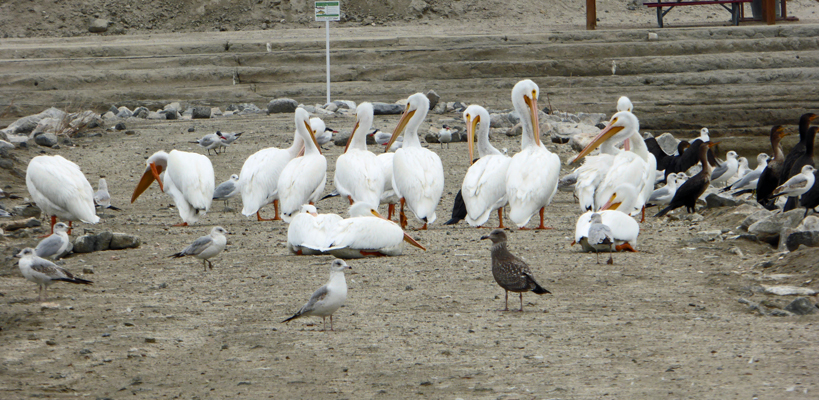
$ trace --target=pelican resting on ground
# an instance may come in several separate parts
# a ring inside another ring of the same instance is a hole
[[[212,202],[215,183],[214,178],[214,171],[210,161],[205,155],[173,150],[169,153],[160,150],[148,158],[146,170],[132,195],[131,204],[156,180],[161,190],[172,197],[182,219],[184,222],[175,226],[185,226],[196,223],[209,209]]]
[[[74,220],[94,224],[100,221],[96,214],[93,189],[78,165],[58,155],[54,156],[37,156],[30,160],[26,172],[26,185],[32,200],[50,219],[52,233],[58,218],[69,222],[69,228]]]
[[[608,200],[597,213],[601,216],[603,224],[609,227],[615,242],[614,250],[619,251],[628,250],[626,251],[637,252],[633,246],[637,244],[640,228],[636,220],[620,209],[633,209],[635,203],[639,194],[634,186],[629,183],[621,183],[613,192]],[[588,242],[589,230],[594,212],[590,211],[581,215],[577,220],[573,245],[577,243],[581,244],[583,251],[597,251],[600,250]]]
[[[314,205],[305,204],[301,208],[300,212],[294,215],[288,227],[287,236],[287,248],[293,253],[299,255],[310,255],[327,254],[326,247],[331,240],[330,236],[335,228],[335,225],[344,219],[336,214],[318,214]]]
[[[326,247],[320,250],[328,252],[337,257],[345,259],[375,256],[400,256],[403,252],[403,242],[407,242],[416,247],[425,251],[425,247],[421,245],[410,236],[403,231],[399,225],[382,217],[372,205],[362,202],[356,202],[350,209],[350,217],[336,223],[330,230]]]

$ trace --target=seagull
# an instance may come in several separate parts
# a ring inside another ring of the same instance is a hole
[[[773,197],[784,196],[797,198],[811,189],[815,182],[815,177],[814,172],[816,169],[810,165],[804,165],[801,170],[801,173],[795,175],[774,190]]]
[[[218,148],[222,146],[222,141],[223,137],[219,131],[215,133],[209,134],[204,136],[196,141],[189,142],[191,143],[197,144],[208,151],[209,156],[212,149],[218,156]]]
[[[200,237],[182,251],[168,256],[178,258],[191,255],[203,261],[203,266],[206,272],[208,268],[213,269],[213,264],[208,260],[215,256],[225,249],[226,245],[226,236],[227,232],[224,228],[217,226],[212,229],[209,235]]]
[[[739,190],[732,195],[742,194],[739,191],[745,191],[743,190],[753,191],[756,189],[760,177],[767,166],[769,157],[766,153],[760,153],[757,158],[757,167],[746,174],[740,179],[727,186],[720,191],[720,193],[732,190]]]
[[[321,132],[316,129],[316,141],[320,147],[332,140],[333,134],[337,133],[339,132],[331,128],[325,126]],[[320,118],[315,117],[310,119],[311,126],[317,122],[313,121],[316,120],[323,122]]]
[[[727,160],[714,169],[711,175],[711,185],[715,186],[727,183],[730,178],[736,173],[739,167],[739,163],[737,159],[738,154],[734,151],[730,151],[726,154]]]
[[[368,134],[368,136],[373,136],[375,142],[380,145],[386,146],[391,138],[391,134],[375,129],[376,130]],[[404,136],[399,136],[391,146],[386,150],[389,152],[394,152],[398,149],[403,147]]]
[[[26,279],[39,285],[38,293],[40,302],[45,300],[47,287],[57,281],[63,281],[78,284],[92,284],[92,281],[74,277],[70,272],[60,267],[49,261],[37,256],[34,249],[30,248],[25,248],[15,256],[20,258],[18,265],[22,274]]]
[[[347,295],[347,285],[344,273],[344,269],[351,269],[344,260],[337,259],[332,262],[330,269],[330,278],[328,282],[315,291],[307,303],[297,312],[291,317],[281,322],[285,323],[291,320],[305,316],[311,316],[322,317],[324,323],[324,327],[323,331],[326,331],[326,317],[329,316],[331,323],[331,332],[333,329],[333,313],[345,303]]]
[[[523,292],[532,291],[537,294],[552,293],[539,285],[535,280],[527,263],[509,252],[507,248],[507,237],[504,231],[500,229],[495,229],[489,235],[481,237],[481,240],[490,239],[493,243],[491,249],[492,271],[494,277],[496,281],[506,292],[505,307],[504,311],[508,311],[508,292],[511,291],[520,293],[520,311],[523,312],[522,296]]]
[[[223,201],[225,206],[224,210],[225,212],[228,210],[227,205],[229,199],[235,197],[240,191],[240,187],[237,183],[240,176],[233,174],[228,180],[223,182],[218,185],[214,191],[213,196],[213,200],[219,200]]]
[[[445,143],[449,149],[449,144],[452,140],[452,129],[447,125],[445,123],[438,133],[438,140],[441,145],[442,149]]]
[[[61,258],[68,254],[73,248],[67,233],[69,227],[65,224],[59,221],[54,227],[54,233],[39,242],[35,249],[35,252],[38,257],[57,259]]]
[[[107,209],[111,209],[117,211],[122,210],[111,205],[110,202],[111,198],[108,189],[107,183],[105,178],[100,178],[98,185],[98,189],[94,196],[94,201],[95,205]]]
[[[217,135],[221,137],[220,144],[218,148],[223,148],[223,153],[227,147],[238,139],[244,132],[223,132],[217,131]]]
[[[602,217],[599,213],[593,213],[591,216],[591,224],[589,228],[587,239],[589,244],[594,248],[597,255],[597,264],[599,264],[599,246],[602,245],[609,248],[610,258],[606,264],[613,264],[613,258],[611,253],[614,251],[614,239],[612,231],[607,225],[603,224]]]
[[[666,185],[653,191],[650,197],[647,201],[647,205],[666,205],[670,203],[676,192],[678,185],[682,183],[680,176],[686,173],[681,172],[679,173],[673,173],[668,175]]]

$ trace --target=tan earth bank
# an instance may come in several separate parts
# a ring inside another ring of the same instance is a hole
[[[203,151],[189,142],[217,129],[247,132],[223,154],[211,157],[219,183],[238,171],[246,158],[261,147],[286,147],[292,139],[293,115],[273,114],[202,120],[152,121],[126,120],[130,133],[97,130],[102,136],[72,139],[74,145],[53,149],[36,146],[8,151],[22,171],[29,159],[40,154],[59,154],[79,164],[94,186],[99,176],[106,176],[114,201],[123,212],[105,211],[100,225],[77,224],[74,235],[107,230],[139,235],[143,243],[139,249],[73,255],[62,266],[95,282],[92,287],[53,284],[47,304],[36,301],[35,285],[24,280],[17,269],[14,250],[36,244],[37,229],[3,235],[0,274],[0,398],[408,398],[749,398],[812,399],[819,390],[816,316],[762,316],[737,300],[745,299],[777,312],[796,297],[764,294],[762,286],[787,285],[816,288],[818,251],[804,248],[784,255],[768,245],[738,238],[748,206],[701,209],[704,218],[647,219],[642,225],[638,253],[615,254],[613,266],[595,264],[595,257],[570,246],[579,210],[570,194],[560,192],[547,210],[548,231],[509,231],[511,251],[525,258],[551,295],[524,295],[525,313],[495,311],[503,306],[503,293],[490,274],[488,243],[477,240],[489,230],[444,225],[469,162],[464,142],[445,148],[429,145],[443,159],[447,185],[432,229],[410,233],[429,250],[407,249],[402,257],[350,261],[348,304],[336,313],[335,332],[322,333],[320,320],[302,319],[283,324],[327,278],[331,257],[295,257],[285,250],[286,224],[245,218],[235,211],[240,200],[231,201],[232,211],[224,212],[218,202],[199,224],[185,228],[170,227],[180,220],[171,200],[154,186],[133,204],[127,204],[148,156],[158,150]],[[213,271],[203,272],[199,260],[167,258],[218,224],[232,233]],[[431,114],[423,129],[461,123],[458,113]],[[513,1],[508,8],[521,12],[495,16],[507,26],[516,27],[515,14],[526,24],[527,9]],[[505,88],[488,91],[486,103],[508,108],[509,91]],[[519,139],[498,133],[493,135],[493,146],[518,151]],[[26,196],[25,183],[6,173],[2,186],[7,191]],[[336,198],[319,203],[320,212],[346,213],[346,202]],[[343,131],[352,129],[352,116],[326,117],[327,125]],[[578,24],[578,5],[556,4],[570,24]],[[328,145],[328,192],[340,147]],[[391,132],[398,116],[377,116],[375,126]],[[575,154],[567,145],[547,144],[564,162]],[[815,3],[795,2],[788,9],[813,9]],[[441,30],[454,29],[428,16],[423,18]],[[21,205],[22,200],[3,200],[5,206]],[[24,7],[24,2],[9,2],[2,7]],[[198,29],[180,23],[179,29],[188,32]]]

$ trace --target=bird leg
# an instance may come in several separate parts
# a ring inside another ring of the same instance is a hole
[[[501,207],[502,208],[498,208],[498,212],[499,224],[498,229],[502,229],[504,228],[503,221],[503,208]]]
[[[519,312],[523,312],[523,307],[522,296],[522,292],[519,293],[520,297],[520,308]]]
[[[256,214],[257,216],[257,221],[272,221],[276,218],[266,219],[261,217],[259,212],[258,210]],[[278,212],[276,215],[278,216]]]
[[[385,256],[385,255],[379,252],[372,252],[361,250],[359,251],[362,256],[366,257],[370,256],[379,257]]]
[[[645,205],[643,205],[641,213],[643,213],[642,214],[641,218],[640,223],[644,223],[645,219]]]
[[[57,221],[57,217],[53,215],[50,218],[51,230],[51,234],[53,234],[53,228]]]
[[[505,293],[505,308],[501,310],[497,310],[500,311],[509,311],[508,306],[508,290],[506,290]]]
[[[351,196],[349,194],[347,197],[350,204],[351,205],[353,205],[353,200]]]
[[[419,230],[427,230],[427,224],[425,221],[425,225],[424,223],[423,227],[419,228]]]
[[[72,233],[73,227],[73,221],[68,221],[69,229],[67,232],[69,235]]]
[[[631,252],[639,252],[631,246],[628,242],[625,242],[621,245],[614,246],[617,251],[627,250]]]
[[[599,259],[599,250],[598,252],[596,248],[595,247],[595,252],[597,256],[597,264],[600,264]]]
[[[394,215],[395,209],[395,204],[388,204],[388,220],[391,220],[393,213]]]
[[[404,212],[405,199],[401,197],[400,201],[400,205],[399,220],[402,229],[406,229],[407,224],[407,220],[406,216]]]
[[[332,315],[330,315],[331,327],[331,331],[334,331],[333,324],[333,319]]]
[[[186,222],[182,222],[184,223],[175,224],[171,226],[178,227],[184,227],[188,226],[188,223]]]
[[[273,201],[273,202],[275,213],[275,215],[273,219],[271,220],[281,220],[281,218],[279,212],[279,200],[277,199]]]
[[[539,215],[540,213],[540,225],[534,229],[536,229],[541,230],[552,229],[551,227],[546,227],[544,224],[544,215],[545,207],[542,207],[540,210]]]

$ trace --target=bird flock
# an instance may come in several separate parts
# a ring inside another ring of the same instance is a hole
[[[519,230],[526,230],[532,218],[540,218],[534,229],[546,229],[546,211],[559,188],[573,191],[580,207],[573,243],[593,252],[635,251],[646,207],[659,206],[658,218],[682,206],[695,212],[698,200],[712,184],[738,197],[754,191],[757,201],[767,208],[776,208],[778,199],[785,198],[784,211],[801,204],[807,212],[819,203],[819,190],[814,190],[813,141],[818,128],[809,126],[815,115],[806,113],[799,122],[800,142],[786,157],[778,143],[787,133],[781,125],[771,129],[772,158],[760,153],[754,170],[732,150],[723,161],[716,159],[707,127],[691,142],[681,141],[674,155],[666,154],[653,138],[644,139],[630,99],[618,98],[617,111],[606,125],[569,164],[580,164],[569,174],[560,179],[561,159],[541,142],[537,84],[527,78],[514,85],[511,98],[522,128],[520,151],[510,157],[490,144],[490,113],[480,105],[471,105],[463,111],[470,163],[455,201],[451,225],[463,219],[472,227],[483,227],[496,211],[500,227],[480,239],[491,239],[491,268],[494,279],[506,291],[506,311],[509,291],[520,293],[520,311],[523,311],[522,292],[551,293],[539,284],[528,264],[508,251],[503,212],[508,205],[507,217]],[[173,199],[183,227],[196,224],[210,209],[214,199],[226,202],[238,196],[242,203],[241,215],[259,220],[287,222],[287,249],[294,255],[334,255],[329,279],[289,321],[304,316],[331,317],[348,297],[344,271],[351,268],[343,259],[402,255],[405,242],[423,251],[427,248],[406,232],[410,224],[408,210],[424,231],[438,220],[437,210],[444,191],[444,168],[440,156],[422,145],[417,131],[425,122],[430,103],[426,95],[418,93],[409,96],[392,134],[373,129],[374,109],[367,101],[357,106],[355,124],[342,154],[336,160],[332,193],[325,195],[328,165],[321,146],[338,133],[300,107],[294,111],[294,140],[289,148],[266,147],[249,156],[238,173],[216,187],[213,167],[208,156],[178,150],[158,151],[146,159],[145,170],[131,196],[131,204],[154,183]],[[77,278],[45,258],[57,259],[71,252],[70,231],[73,221],[97,224],[96,207],[120,210],[112,206],[107,182],[101,178],[96,194],[77,165],[59,155],[33,157],[27,168],[26,184],[32,199],[51,220],[52,233],[35,248],[20,251],[19,268],[25,278],[38,284],[42,300],[46,287],[57,280],[88,285],[93,282]],[[212,260],[226,248],[228,231],[218,225],[170,258],[192,256],[202,261],[205,270],[214,269]],[[243,133],[215,132],[195,142],[209,153],[221,153]],[[319,200],[337,196],[350,204],[349,217],[319,213]],[[442,147],[452,141],[452,128],[444,125],[437,136]],[[367,149],[366,136],[372,136],[385,152],[376,154]],[[262,218],[262,208],[273,203],[273,218]],[[699,164],[699,171],[690,176],[687,171]],[[391,220],[398,204],[398,223]],[[377,210],[386,204],[387,218]]]

